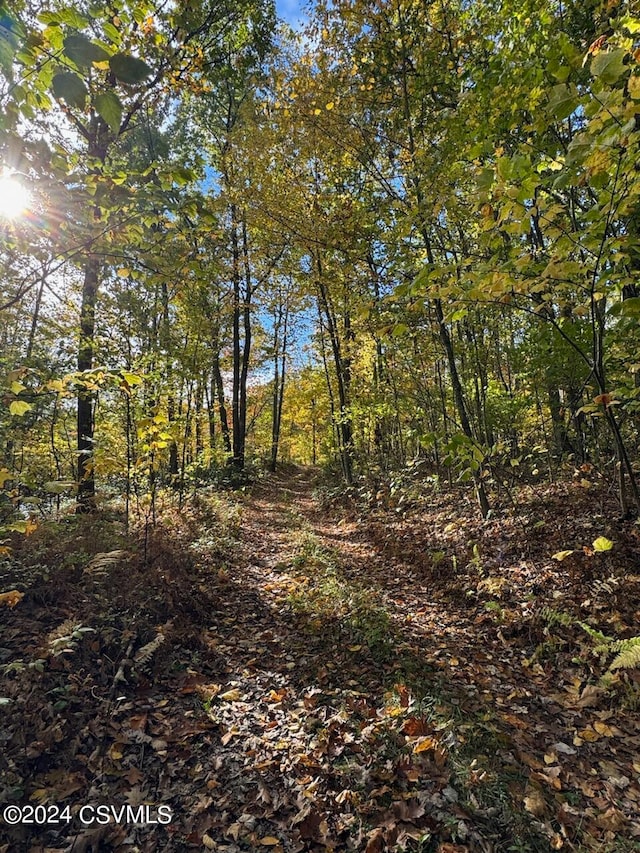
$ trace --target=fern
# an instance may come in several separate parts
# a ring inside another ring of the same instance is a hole
[[[630,638],[613,642],[609,650],[618,653],[612,662],[609,667],[609,671],[613,671],[617,669],[628,669],[640,667],[640,636]]]
[[[107,574],[107,570],[128,556],[127,552],[123,550],[113,550],[115,551],[100,553],[96,554],[83,570],[83,574],[88,574],[94,576],[103,576]]]
[[[559,611],[547,606],[541,607],[540,614],[542,620],[546,622],[549,628],[559,625],[570,628],[574,621],[574,617],[570,614],[563,611]]]
[[[616,656],[609,666],[604,677],[609,676],[616,670],[640,668],[640,636],[619,640],[610,637],[582,622],[577,622],[594,642],[592,653],[601,658],[601,662],[611,654],[616,653]]]
[[[165,641],[165,637],[163,633],[158,633],[158,635],[151,641],[139,649],[134,658],[134,662],[144,668],[149,663],[156,652]]]

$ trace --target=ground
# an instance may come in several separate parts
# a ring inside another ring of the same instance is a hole
[[[564,484],[519,488],[483,522],[466,490],[362,490],[348,496],[319,487],[315,470],[292,467],[233,494],[201,489],[178,508],[170,495],[129,534],[114,509],[95,519],[66,515],[20,540],[0,571],[0,591],[18,593],[1,599],[0,657],[5,673],[2,691],[2,808],[17,803],[27,824],[0,827],[1,853],[60,851],[367,851],[606,851],[640,851],[640,665],[633,666],[640,613],[639,526],[616,518],[609,496],[585,476]]]

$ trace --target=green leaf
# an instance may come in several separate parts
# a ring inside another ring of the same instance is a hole
[[[144,81],[152,72],[152,68],[142,60],[126,54],[118,53],[111,57],[109,61],[110,68],[118,80],[126,84],[135,85]]]
[[[18,416],[23,416],[24,414],[32,409],[32,405],[24,401],[16,400],[10,403],[10,414]]]
[[[85,17],[76,9],[68,9],[70,8],[59,11],[58,16],[60,21],[75,29],[79,30],[85,27],[89,24],[89,20]]]
[[[599,537],[592,542],[594,551],[599,552],[604,552],[608,551],[612,549],[614,543],[610,540],[604,537]]]
[[[64,100],[70,106],[82,109],[85,105],[88,92],[83,80],[76,74],[69,72],[60,72],[53,77],[52,86],[53,92],[56,98]]]
[[[122,119],[123,109],[121,102],[114,92],[106,92],[97,96],[95,100],[95,107],[97,112],[113,132],[115,135],[119,131]]]
[[[112,43],[116,45],[120,45],[122,38],[120,33],[118,29],[112,24],[107,22],[103,25],[103,29],[105,34]]]
[[[561,83],[560,85],[554,86],[550,93],[549,99],[548,108],[556,120],[560,121],[566,118],[574,112],[579,103],[579,99],[576,97],[575,88],[571,88]]]
[[[627,54],[627,50],[623,48],[619,48],[606,52],[601,52],[595,55],[591,63],[591,68],[592,74],[607,84],[613,84],[628,70],[623,61]]]
[[[89,67],[95,62],[105,61],[109,59],[109,55],[107,51],[99,45],[91,41],[82,34],[67,36],[64,40],[64,52],[74,63],[80,67]]]
[[[4,11],[2,6],[0,6],[0,67],[8,78],[12,80],[12,68],[14,56],[20,44],[21,39],[23,35],[22,29],[17,22],[10,18]]]
[[[640,316],[640,297],[629,297],[621,302],[619,311],[625,316],[634,317]]]

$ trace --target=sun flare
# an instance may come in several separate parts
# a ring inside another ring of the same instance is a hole
[[[28,209],[30,198],[30,194],[27,188],[25,187],[14,177],[5,175],[0,178],[0,217],[11,219],[18,217]]]

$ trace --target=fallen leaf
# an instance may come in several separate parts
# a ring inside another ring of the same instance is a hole
[[[411,737],[415,737],[427,734],[431,727],[429,725],[425,719],[420,717],[409,717],[404,722],[402,730],[405,734]]]
[[[22,599],[24,597],[24,593],[17,590],[11,590],[11,591],[0,593],[0,606],[6,606],[10,608],[14,608]]]
[[[237,701],[241,699],[242,695],[240,691],[236,687],[222,694],[220,694],[220,698],[226,701]]]
[[[523,802],[526,810],[530,813],[537,817],[541,817],[546,812],[546,802],[540,790],[532,787],[528,791],[527,795],[524,797]]]
[[[592,743],[598,741],[600,738],[600,734],[591,727],[588,727],[578,732],[578,737],[587,742]]]
[[[575,552],[572,550],[562,550],[552,555],[552,559],[558,561],[562,561]]]
[[[413,751],[416,754],[422,753],[422,752],[435,749],[438,745],[438,741],[434,738],[430,736],[421,738],[414,746]]]
[[[382,853],[386,845],[385,846],[384,834],[380,828],[376,828],[370,837],[365,849],[365,853]]]

